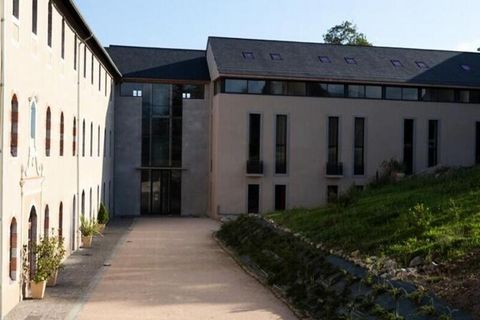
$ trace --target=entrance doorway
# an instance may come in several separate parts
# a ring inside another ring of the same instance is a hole
[[[29,275],[30,279],[33,279],[36,269],[36,259],[34,251],[34,247],[36,246],[37,240],[37,216],[35,207],[32,207],[30,212],[28,228],[28,255],[29,271]]]
[[[181,170],[145,170],[142,172],[141,201],[141,211],[142,215],[180,215],[181,211]]]

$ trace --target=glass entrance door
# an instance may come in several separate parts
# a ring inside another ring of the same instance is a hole
[[[147,170],[142,173],[142,215],[179,215],[181,211],[181,172],[178,170]]]

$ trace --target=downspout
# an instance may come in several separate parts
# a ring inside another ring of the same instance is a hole
[[[77,51],[77,61],[78,59],[77,68],[77,126],[76,145],[77,171],[76,169],[77,186],[76,207],[77,217],[76,221],[80,221],[79,217],[82,214],[80,210],[81,195],[80,194],[80,150],[80,136],[82,133],[82,129],[80,126],[81,122],[80,115],[80,105],[81,101],[80,96],[81,90],[80,85],[81,75],[81,69],[80,65],[81,57],[81,49],[80,51],[82,41],[85,47],[87,42],[92,38],[93,38],[93,34],[89,34],[91,35],[84,39],[79,38],[79,41]],[[74,225],[75,238],[75,242],[77,242],[78,238],[76,233],[79,227]],[[86,61],[86,59],[83,60]],[[86,66],[83,67],[86,68]]]
[[[1,73],[0,78],[0,128],[1,132],[0,135],[0,225],[3,231],[5,226],[3,225],[4,219],[3,215],[5,212],[3,209],[3,178],[4,148],[4,134],[5,130],[4,109],[4,101],[5,65],[5,18],[4,14],[5,10],[5,2],[0,0],[1,2],[0,14],[1,32],[0,39],[1,37],[0,48],[1,51],[0,64]],[[0,238],[0,279],[3,279],[4,254],[3,249],[3,234]],[[4,290],[3,285],[3,281],[0,281],[0,318],[3,319],[3,296]]]

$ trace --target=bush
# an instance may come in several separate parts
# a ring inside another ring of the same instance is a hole
[[[57,237],[45,237],[40,239],[40,242],[33,247],[33,252],[35,256],[35,272],[32,280],[37,283],[47,280],[55,271],[57,271],[60,265],[61,259],[63,259],[64,254],[64,250],[59,250],[59,241]],[[63,241],[61,246],[63,249]],[[62,258],[59,260],[60,256]]]
[[[393,158],[387,161],[383,161],[381,165],[380,172],[377,172],[377,175],[375,179],[370,185],[374,187],[376,186],[380,186],[396,182],[397,180],[397,175],[405,172],[405,168],[404,164]]]
[[[96,234],[100,234],[99,226],[97,222],[94,220],[87,220],[83,214],[81,217],[81,224],[79,229],[83,237],[84,236],[92,236]]]
[[[103,203],[101,203],[100,206],[97,217],[97,221],[99,224],[103,224],[105,225],[108,223],[109,219],[109,213],[107,209]]]

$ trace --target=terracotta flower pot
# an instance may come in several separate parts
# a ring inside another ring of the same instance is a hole
[[[31,294],[32,299],[43,299],[44,297],[47,282],[45,279],[44,281],[38,282],[32,281],[30,282]]]
[[[82,247],[85,248],[91,248],[92,244],[92,242],[93,236],[91,235],[89,236],[82,236]]]
[[[47,287],[52,287],[56,286],[58,277],[58,270],[56,270],[49,278],[47,282]]]

